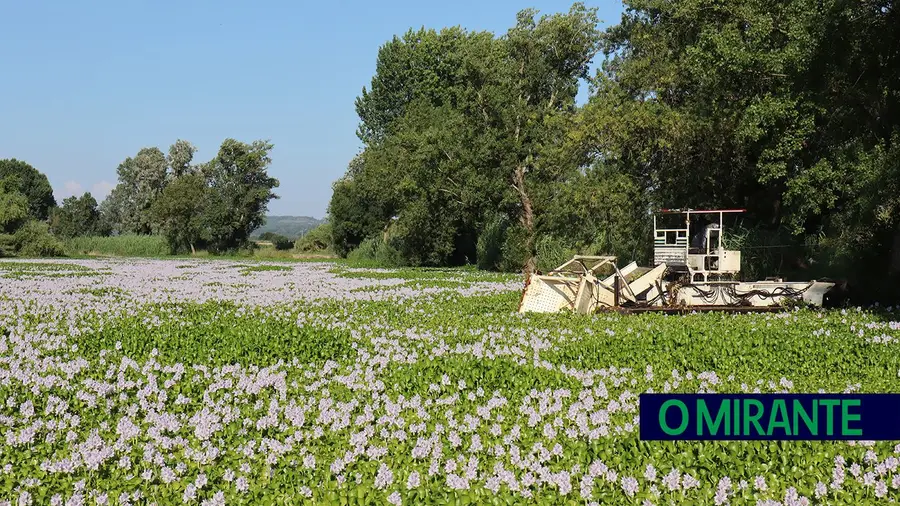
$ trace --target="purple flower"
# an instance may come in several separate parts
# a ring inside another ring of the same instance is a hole
[[[388,466],[383,463],[381,463],[377,472],[375,483],[375,487],[378,489],[385,489],[393,483],[393,473]]]
[[[629,476],[622,478],[621,482],[621,486],[623,490],[629,497],[633,497],[637,493],[639,489],[638,482],[634,477]]]

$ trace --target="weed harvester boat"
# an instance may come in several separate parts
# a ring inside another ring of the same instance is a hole
[[[529,275],[520,301],[519,312],[562,312],[591,313],[604,310],[615,310],[627,312],[653,311],[672,312],[707,311],[758,311],[777,310],[791,303],[797,303],[821,306],[825,295],[835,283],[820,281],[787,281],[777,278],[748,282],[740,280],[741,251],[724,248],[724,214],[745,212],[743,210],[704,210],[676,209],[659,211],[653,218],[654,258],[653,267],[639,267],[634,261],[619,269],[616,256],[576,256],[550,272]]]

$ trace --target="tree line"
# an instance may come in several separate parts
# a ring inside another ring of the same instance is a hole
[[[163,235],[173,253],[194,252],[198,247],[214,253],[231,252],[249,246],[249,235],[262,224],[268,203],[278,197],[273,191],[280,183],[267,174],[273,145],[265,140],[246,143],[227,138],[211,161],[194,164],[195,147],[187,141],[177,140],[165,154],[157,147],[142,148],[135,156],[126,158],[117,168],[117,184],[100,204],[90,193],[66,198],[57,206],[48,178],[26,162],[14,159],[0,160],[0,255],[47,256],[64,254],[60,239],[84,236],[130,235]]]
[[[375,75],[356,101],[362,150],[335,185],[329,208],[333,246],[342,256],[363,250],[406,265],[438,266],[476,262],[484,268],[515,270],[545,267],[573,252],[616,254],[624,259],[650,260],[649,211],[658,208],[745,208],[749,210],[735,226],[731,244],[742,249],[748,275],[788,274],[846,279],[854,285],[879,290],[897,286],[900,265],[900,15],[891,0],[787,0],[752,2],[733,0],[627,0],[621,22],[601,31],[596,10],[576,2],[568,12],[540,16],[533,9],[520,12],[513,27],[501,35],[455,28],[411,30],[380,47]],[[583,106],[576,103],[579,81],[589,83],[589,98]],[[588,72],[593,61],[601,63],[596,73]]]

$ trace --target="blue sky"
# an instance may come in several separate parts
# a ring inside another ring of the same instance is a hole
[[[26,160],[48,176],[58,199],[88,190],[101,197],[115,184],[117,164],[143,147],[157,146],[164,150],[179,137],[199,147],[197,158],[205,161],[213,156],[222,140],[231,137],[244,141],[267,138],[275,145],[270,173],[280,180],[279,198],[269,205],[270,214],[324,216],[332,185],[361,147],[355,133],[358,120],[353,101],[372,78],[379,46],[410,28],[456,26],[504,34],[521,8],[534,7],[545,13],[567,11],[572,2],[492,0],[362,2],[244,1],[22,1],[0,0],[0,61],[4,74],[0,81],[0,157]],[[599,7],[604,24],[616,24],[622,12],[620,0],[597,0],[586,4]]]

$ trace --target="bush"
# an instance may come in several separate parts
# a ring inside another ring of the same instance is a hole
[[[508,222],[505,216],[498,214],[489,219],[477,240],[476,249],[477,264],[480,270],[498,270],[501,268],[504,238]]]
[[[60,241],[50,234],[48,225],[46,223],[32,220],[27,222],[14,233],[13,240],[16,250],[18,256],[30,257],[63,256],[65,252],[63,245]]]
[[[10,234],[6,234],[0,233],[0,258],[14,255],[16,250],[15,243],[15,239],[14,235]]]
[[[332,227],[330,223],[324,223],[310,230],[295,241],[294,245],[294,249],[299,252],[324,252],[331,251],[332,247]]]
[[[262,241],[267,241],[272,243],[276,250],[287,250],[291,249],[294,245],[294,241],[282,235],[272,232],[266,232],[261,234],[259,238]]]
[[[66,242],[66,250],[73,254],[85,255],[90,254],[95,254],[117,256],[149,257],[167,256],[171,254],[170,246],[165,238],[161,236],[141,235],[120,235],[104,237],[95,236],[74,238]]]
[[[579,253],[577,249],[568,244],[563,240],[551,235],[538,237],[536,246],[537,254],[537,269],[542,272],[547,272],[557,267],[570,260],[574,255]]]
[[[286,237],[280,236],[272,241],[274,246],[276,250],[282,251],[289,250],[293,248],[294,242]]]
[[[365,240],[355,249],[348,253],[347,258],[351,263],[368,266],[387,267],[399,267],[404,265],[401,254],[398,249],[388,242],[387,243],[379,238],[370,238]]]
[[[500,269],[505,272],[521,272],[528,257],[526,245],[527,234],[525,229],[520,225],[517,224],[507,228],[505,233],[501,251]]]

